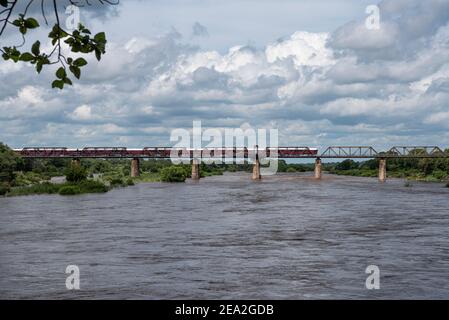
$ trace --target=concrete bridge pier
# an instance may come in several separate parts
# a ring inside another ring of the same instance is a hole
[[[321,158],[316,158],[315,164],[315,168],[314,173],[315,179],[320,180],[321,180],[322,176],[322,162]]]
[[[261,180],[260,162],[258,157],[256,157],[256,159],[253,165],[252,180]]]
[[[261,176],[260,163],[258,152],[258,145],[256,145],[255,148],[255,161],[253,165],[252,180],[261,180]]]
[[[139,177],[140,175],[140,162],[139,158],[133,158],[131,161],[131,177],[134,178]]]
[[[200,161],[197,159],[193,159],[192,162],[192,170],[191,179],[196,181],[200,180]]]
[[[80,167],[81,165],[80,159],[76,158],[74,158],[73,160],[72,158],[71,165],[73,167]]]
[[[379,181],[381,182],[385,182],[387,179],[387,162],[385,158],[381,158],[380,160],[379,158]]]

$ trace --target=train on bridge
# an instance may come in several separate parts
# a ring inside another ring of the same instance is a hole
[[[397,146],[381,153],[369,146],[336,146],[329,147],[319,154],[317,148],[303,147],[275,147],[261,148],[257,146],[253,148],[242,147],[226,148],[205,148],[199,149],[164,147],[148,147],[141,149],[131,149],[124,147],[88,147],[81,149],[73,149],[62,147],[29,147],[21,149],[13,149],[16,153],[24,158],[72,158],[72,163],[80,165],[80,158],[98,158],[102,159],[113,158],[131,158],[131,176],[136,178],[139,174],[139,165],[140,159],[187,159],[192,160],[192,179],[198,180],[200,176],[199,171],[199,163],[205,159],[222,159],[227,161],[231,159],[251,159],[253,163],[253,180],[261,179],[260,163],[259,159],[266,158],[278,158],[282,159],[297,158],[315,158],[315,179],[321,179],[322,173],[322,158],[333,159],[379,159],[379,181],[385,182],[387,177],[387,159],[409,158],[449,158],[449,149],[444,150],[436,146]]]
[[[256,155],[263,157],[274,158],[305,158],[309,157],[314,158],[318,156],[318,149],[306,147],[288,147],[266,148],[248,148],[244,147],[240,148],[203,148],[199,149],[183,148],[161,147],[147,147],[140,149],[131,149],[124,147],[88,147],[81,149],[73,149],[62,147],[28,147],[21,149],[13,149],[16,153],[25,158],[142,158],[165,159],[176,157],[181,158],[250,158]]]
[[[20,149],[13,149],[17,154],[25,158],[140,158],[152,158],[157,159],[182,158],[186,159],[203,158],[254,158],[257,156],[261,158],[278,158],[282,159],[299,158],[355,159],[392,158],[449,158],[449,150],[444,150],[436,146],[395,146],[386,151],[378,152],[373,147],[367,146],[333,146],[326,148],[323,152],[319,153],[318,148],[308,147],[274,147],[260,148],[256,146],[255,148],[240,147],[226,148],[228,147],[205,148],[198,149],[186,148],[162,147],[147,147],[140,149],[132,149],[124,147],[87,147],[80,149],[74,149],[62,147],[28,147]]]

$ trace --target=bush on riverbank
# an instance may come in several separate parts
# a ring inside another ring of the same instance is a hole
[[[66,185],[68,186],[64,186],[59,189],[59,194],[62,195],[74,195],[81,194],[81,190],[78,186],[72,185]]]
[[[119,177],[115,177],[111,179],[109,179],[110,186],[115,188],[116,187],[124,187],[131,186],[135,185],[135,184],[132,178]]]
[[[74,165],[70,165],[65,171],[66,181],[74,183],[78,183],[87,179],[88,175],[88,173],[86,169],[80,166]]]
[[[446,185],[447,188],[449,188],[449,181]]]
[[[347,171],[358,170],[359,168],[359,164],[350,158],[339,163],[335,166],[335,170],[340,171]]]
[[[208,165],[202,163],[200,167],[200,176],[201,178],[206,177],[221,175],[223,175],[223,169],[214,164]],[[184,166],[184,170],[186,170],[187,177],[190,178],[191,176],[191,166]]]
[[[61,195],[73,195],[91,193],[104,193],[108,191],[109,191],[108,187],[102,183],[98,181],[91,180],[87,180],[77,184],[67,184],[61,187],[59,191],[60,196]]]
[[[12,150],[6,145],[0,142],[0,187],[2,192],[7,192],[4,190],[8,190],[8,186],[12,185],[14,181],[15,177],[15,172],[17,169],[20,160]]]
[[[446,179],[448,177],[448,173],[438,169],[439,170],[435,170],[432,172],[432,176],[439,181]]]
[[[99,181],[91,180],[86,180],[76,185],[80,188],[81,193],[104,193],[109,191],[109,189],[106,185]]]
[[[6,194],[6,193],[10,191],[10,187],[9,183],[5,182],[0,182],[0,196],[2,196]]]
[[[54,194],[58,193],[61,186],[62,185],[58,185],[46,182],[46,183],[37,184],[29,186],[15,187],[10,190],[11,191],[7,193],[7,196],[23,196],[37,194]]]
[[[149,183],[160,182],[160,175],[159,173],[147,172],[142,172],[139,177],[138,177],[131,179],[133,182],[134,183]]]
[[[110,185],[113,187],[120,187],[124,185],[123,179],[119,177],[117,177],[113,178],[110,182]]]
[[[30,186],[19,187],[15,187],[10,190],[7,194],[7,196],[21,196],[45,194],[50,194],[71,195],[91,193],[104,193],[110,190],[109,188],[101,182],[92,180],[87,180],[76,184],[72,183],[58,184],[54,184],[47,182]]]
[[[164,168],[160,171],[160,175],[161,181],[166,182],[185,182],[188,176],[185,169],[183,167],[179,166],[171,166],[169,167]]]
[[[46,180],[48,181],[50,177],[46,176],[33,172],[29,171],[31,172],[18,172],[14,181],[14,185],[15,187],[28,186],[38,184]]]
[[[449,161],[446,159],[388,159],[387,166],[388,176],[396,178],[406,178],[412,180],[431,182],[438,182],[447,181],[449,178]],[[378,175],[379,162],[378,158],[361,162],[356,162],[352,160],[348,160],[338,163],[329,163],[324,165],[324,170],[334,174],[355,176],[374,177]]]

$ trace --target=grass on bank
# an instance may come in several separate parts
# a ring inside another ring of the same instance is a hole
[[[151,172],[142,172],[139,177],[132,178],[127,176],[120,172],[110,172],[102,175],[99,179],[105,183],[113,187],[123,187],[135,185],[137,183],[145,183],[160,182],[160,178],[159,173]]]
[[[138,183],[148,183],[161,182],[159,173],[155,172],[142,172],[139,177],[133,178],[133,182]]]
[[[46,181],[30,179],[32,175],[22,182],[20,186],[15,186],[8,188],[7,197],[48,194],[58,194],[66,196],[93,193],[104,193],[114,188],[132,186],[136,183],[161,182],[183,182],[191,175],[190,166],[176,165],[161,168],[158,172],[142,172],[139,177],[134,178],[126,177],[122,170],[114,170],[101,175],[100,177],[87,179],[87,173],[84,168],[76,167],[69,167],[65,172],[68,182],[61,184],[56,184]],[[209,176],[223,173],[219,170],[210,171],[204,170],[201,176]]]
[[[74,195],[90,193],[104,193],[109,191],[109,188],[104,184],[98,181],[90,180],[86,180],[79,183],[73,183],[55,184],[47,182],[42,183],[29,186],[17,187],[13,187],[7,194],[8,197],[33,195],[50,194],[70,195]]]

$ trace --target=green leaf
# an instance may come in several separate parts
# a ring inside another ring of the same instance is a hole
[[[97,42],[106,42],[106,36],[104,32],[100,32],[102,33],[99,33],[94,36],[94,40]]]
[[[87,45],[84,45],[82,46],[80,51],[83,53],[87,53],[86,54],[91,52],[92,50],[91,51],[91,46]]]
[[[19,28],[20,34],[21,32],[24,36],[27,32],[27,28],[24,26],[20,26]]]
[[[77,59],[73,62],[73,66],[74,65],[78,67],[82,67],[88,64],[86,60],[83,58],[79,58]]]
[[[70,71],[74,74],[77,79],[80,79],[81,71],[79,67],[75,66],[70,66]]]
[[[19,61],[21,53],[20,53],[15,47],[10,50],[9,51],[9,55],[12,60],[17,63]]]
[[[37,56],[40,54],[40,41],[36,41],[32,46],[32,50],[31,50],[34,55]]]
[[[0,0],[0,5],[4,7],[7,7],[8,5],[8,0]]]
[[[65,69],[62,67],[60,67],[56,72],[56,76],[57,78],[62,79],[66,78],[67,75]]]
[[[76,42],[72,45],[72,47],[71,51],[77,53],[75,52],[79,52],[81,48],[80,44]]]
[[[55,80],[54,82],[53,80],[52,87],[52,88],[56,88],[63,89],[64,85],[64,81],[62,80]]]
[[[36,65],[36,70],[39,74],[42,70],[43,65],[42,61],[38,61]]]
[[[48,36],[50,38],[54,41],[61,38],[61,39],[67,37],[68,35],[67,33],[56,24],[55,24]]]
[[[72,81],[68,78],[64,78],[66,79],[63,79],[64,83],[69,85],[73,85]]]
[[[20,60],[21,61],[28,62],[34,59],[34,56],[30,53],[26,52],[22,54],[21,53]]]
[[[102,60],[101,59],[101,51],[97,49],[95,49],[95,54],[98,61]]]
[[[71,43],[72,45],[75,41],[75,39],[70,37],[68,38],[64,41],[64,42],[70,45]]]
[[[25,27],[30,28],[28,29],[33,29],[39,27],[39,24],[37,20],[33,18],[27,18],[29,19],[25,20]]]

